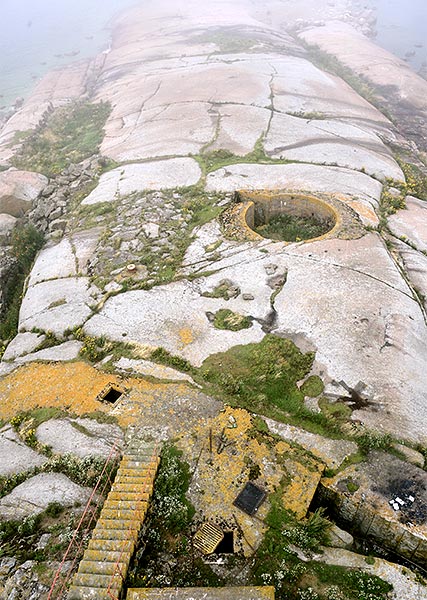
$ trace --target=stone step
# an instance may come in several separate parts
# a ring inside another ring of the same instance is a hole
[[[156,442],[149,442],[145,440],[131,439],[126,447],[126,450],[131,449],[137,450],[142,452],[146,452],[153,453],[154,451],[158,451],[160,445]]]
[[[117,474],[121,476],[138,477],[142,476],[149,475],[151,476],[155,474],[156,470],[150,467],[150,468],[141,467],[139,468],[131,468],[121,467]]]
[[[105,591],[109,588],[116,591],[121,589],[123,581],[121,576],[118,574],[113,576],[109,575],[92,574],[88,573],[82,573],[78,572],[73,578],[72,585],[75,587],[79,586],[84,587],[99,588],[103,588]]]
[[[139,499],[143,501],[148,501],[151,495],[152,491],[151,486],[146,490],[141,488],[140,486],[136,486],[127,484],[117,484],[117,486],[113,486],[108,496],[109,499],[114,494],[113,499],[117,500],[117,494],[133,494],[135,499]],[[124,499],[128,499],[126,496]]]
[[[113,562],[108,562],[101,560],[91,561],[84,559],[80,562],[78,572],[79,574],[106,575],[110,577],[114,575],[120,575],[124,579],[126,576],[129,563],[122,560],[119,564],[117,561]]]
[[[152,478],[150,478],[144,475],[140,476],[135,476],[131,477],[126,475],[118,474],[114,481],[114,485],[129,484],[141,489],[147,488],[147,490],[152,486],[153,482]]]
[[[158,460],[152,461],[154,460],[148,461],[144,460],[140,458],[126,455],[123,458],[120,464],[120,468],[145,468],[155,471],[157,469],[159,462]]]
[[[146,493],[136,490],[138,491],[131,491],[127,492],[121,491],[114,491],[110,492],[108,496],[107,501],[132,501],[136,502],[141,501],[148,502],[150,498],[151,494]]]
[[[101,514],[101,519],[112,519],[110,520],[118,519],[126,521],[135,521],[141,523],[146,513],[146,509],[142,508],[135,510],[126,510],[121,509],[119,510],[109,509],[104,507]]]
[[[67,600],[113,600],[119,596],[119,590],[113,589],[109,592],[106,588],[105,590],[97,587],[83,586],[76,586],[72,585],[70,588],[67,596]]]
[[[92,538],[89,542],[86,552],[102,552],[107,553],[124,552],[128,553],[132,556],[135,546],[135,542],[133,539],[129,540],[107,539],[94,539]]]
[[[144,510],[147,511],[150,504],[146,501],[134,500],[115,500],[107,499],[104,504],[102,512],[102,517],[105,510],[114,510],[118,511],[123,510],[136,510],[140,511]]]
[[[109,551],[102,549],[98,549],[96,550],[89,547],[85,550],[84,554],[83,561],[92,561],[108,563],[129,562],[133,552],[121,548],[119,543],[115,542],[115,551]]]
[[[129,541],[127,540],[136,541],[138,538],[139,530],[127,530],[118,528],[116,529],[97,527],[92,531],[92,540],[113,540],[119,543],[123,541]],[[118,527],[117,523],[115,527]]]
[[[97,524],[94,530],[104,529],[107,530],[117,530],[128,531],[133,530],[138,531],[141,526],[141,522],[136,518],[134,512],[130,520],[103,518],[102,517],[98,519]]]
[[[131,492],[138,491],[148,494],[151,490],[152,486],[149,481],[146,480],[143,485],[140,484],[136,485],[132,483],[124,483],[116,482],[112,485],[111,490],[113,492],[121,491],[126,492]]]

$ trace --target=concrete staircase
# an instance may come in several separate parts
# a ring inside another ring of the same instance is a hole
[[[78,571],[74,577],[67,598],[71,600],[114,600],[119,598],[140,530],[146,515],[160,459],[159,455],[160,447],[134,438],[130,443],[122,459],[114,482],[104,505],[88,546],[80,563]]]

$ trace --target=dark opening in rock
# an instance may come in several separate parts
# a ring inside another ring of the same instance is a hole
[[[277,195],[247,194],[250,203],[245,214],[246,223],[253,231],[266,238],[282,241],[292,242],[317,238],[327,233],[333,229],[337,221],[337,216],[332,206],[318,198],[299,194],[292,194],[278,193]]]
[[[223,540],[219,543],[214,552],[216,554],[229,554],[234,553],[234,531],[225,531],[224,534]]]
[[[115,403],[123,394],[124,393],[119,390],[112,387],[101,397],[102,401],[104,401],[110,403]]]

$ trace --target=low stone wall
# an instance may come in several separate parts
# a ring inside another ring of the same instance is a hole
[[[371,538],[385,548],[422,566],[427,565],[427,527],[425,521],[425,504],[427,475],[424,471],[393,456],[378,452],[369,457],[368,462],[358,465],[352,465],[331,478],[321,479],[317,494],[318,503],[328,508],[335,518],[365,538]],[[405,502],[397,510],[390,504],[398,497]]]

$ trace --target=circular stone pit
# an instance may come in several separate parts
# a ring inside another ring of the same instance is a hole
[[[258,190],[260,191],[240,191],[235,193],[235,203],[223,213],[221,219],[226,233],[235,238],[243,240],[259,241],[270,239],[275,242],[280,241],[287,243],[303,241],[315,241],[332,237],[338,237],[344,239],[350,239],[360,237],[362,233],[362,229],[354,211],[335,198],[323,195],[315,196],[308,194],[297,192]]]

